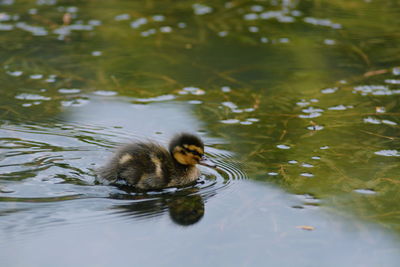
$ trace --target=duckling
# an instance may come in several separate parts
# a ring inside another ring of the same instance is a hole
[[[115,182],[118,180],[123,180],[129,185],[141,190],[160,189],[168,187],[177,187],[187,185],[196,181],[201,173],[197,168],[195,164],[200,164],[215,168],[215,164],[210,161],[204,154],[204,145],[202,141],[198,136],[188,133],[180,133],[172,138],[169,144],[169,150],[155,143],[149,142],[138,142],[126,145],[119,150],[107,165],[100,169],[99,176],[111,182]]]

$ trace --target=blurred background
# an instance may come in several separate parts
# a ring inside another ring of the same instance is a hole
[[[400,259],[399,131],[400,59],[400,2],[396,0],[253,0],[213,1],[43,0],[0,0],[0,253],[4,266],[129,266],[143,264],[150,266],[318,266],[397,266]],[[165,145],[173,134],[180,131],[194,132],[202,137],[206,145],[206,152],[219,166],[218,170],[204,168],[198,184],[184,188],[172,188],[157,192],[139,193],[129,188],[101,184],[96,179],[95,170],[106,162],[118,146],[129,141],[150,139]]]

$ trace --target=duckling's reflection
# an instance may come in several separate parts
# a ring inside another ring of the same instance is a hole
[[[184,226],[192,225],[200,221],[204,215],[205,207],[203,197],[197,194],[198,189],[192,189],[173,194],[162,194],[152,197],[152,195],[144,194],[133,194],[128,195],[122,194],[113,195],[112,198],[117,199],[134,199],[135,201],[128,204],[115,206],[116,209],[125,216],[129,216],[138,219],[142,219],[153,218],[161,215],[168,211],[170,218],[175,223]]]

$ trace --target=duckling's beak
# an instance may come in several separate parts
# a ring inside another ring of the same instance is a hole
[[[209,158],[204,155],[203,155],[199,163],[201,165],[207,166],[209,167],[216,168],[217,166],[216,164],[212,162]]]

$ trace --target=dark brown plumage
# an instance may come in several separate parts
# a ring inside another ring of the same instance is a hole
[[[143,190],[156,189],[186,185],[195,182],[200,174],[195,164],[201,164],[214,167],[212,163],[204,157],[204,145],[200,138],[194,135],[187,133],[182,133],[175,136],[170,142],[169,147],[169,151],[160,145],[150,142],[140,142],[129,144],[121,148],[115,155],[108,164],[99,170],[100,177],[114,183],[118,180],[125,180],[127,184]]]

